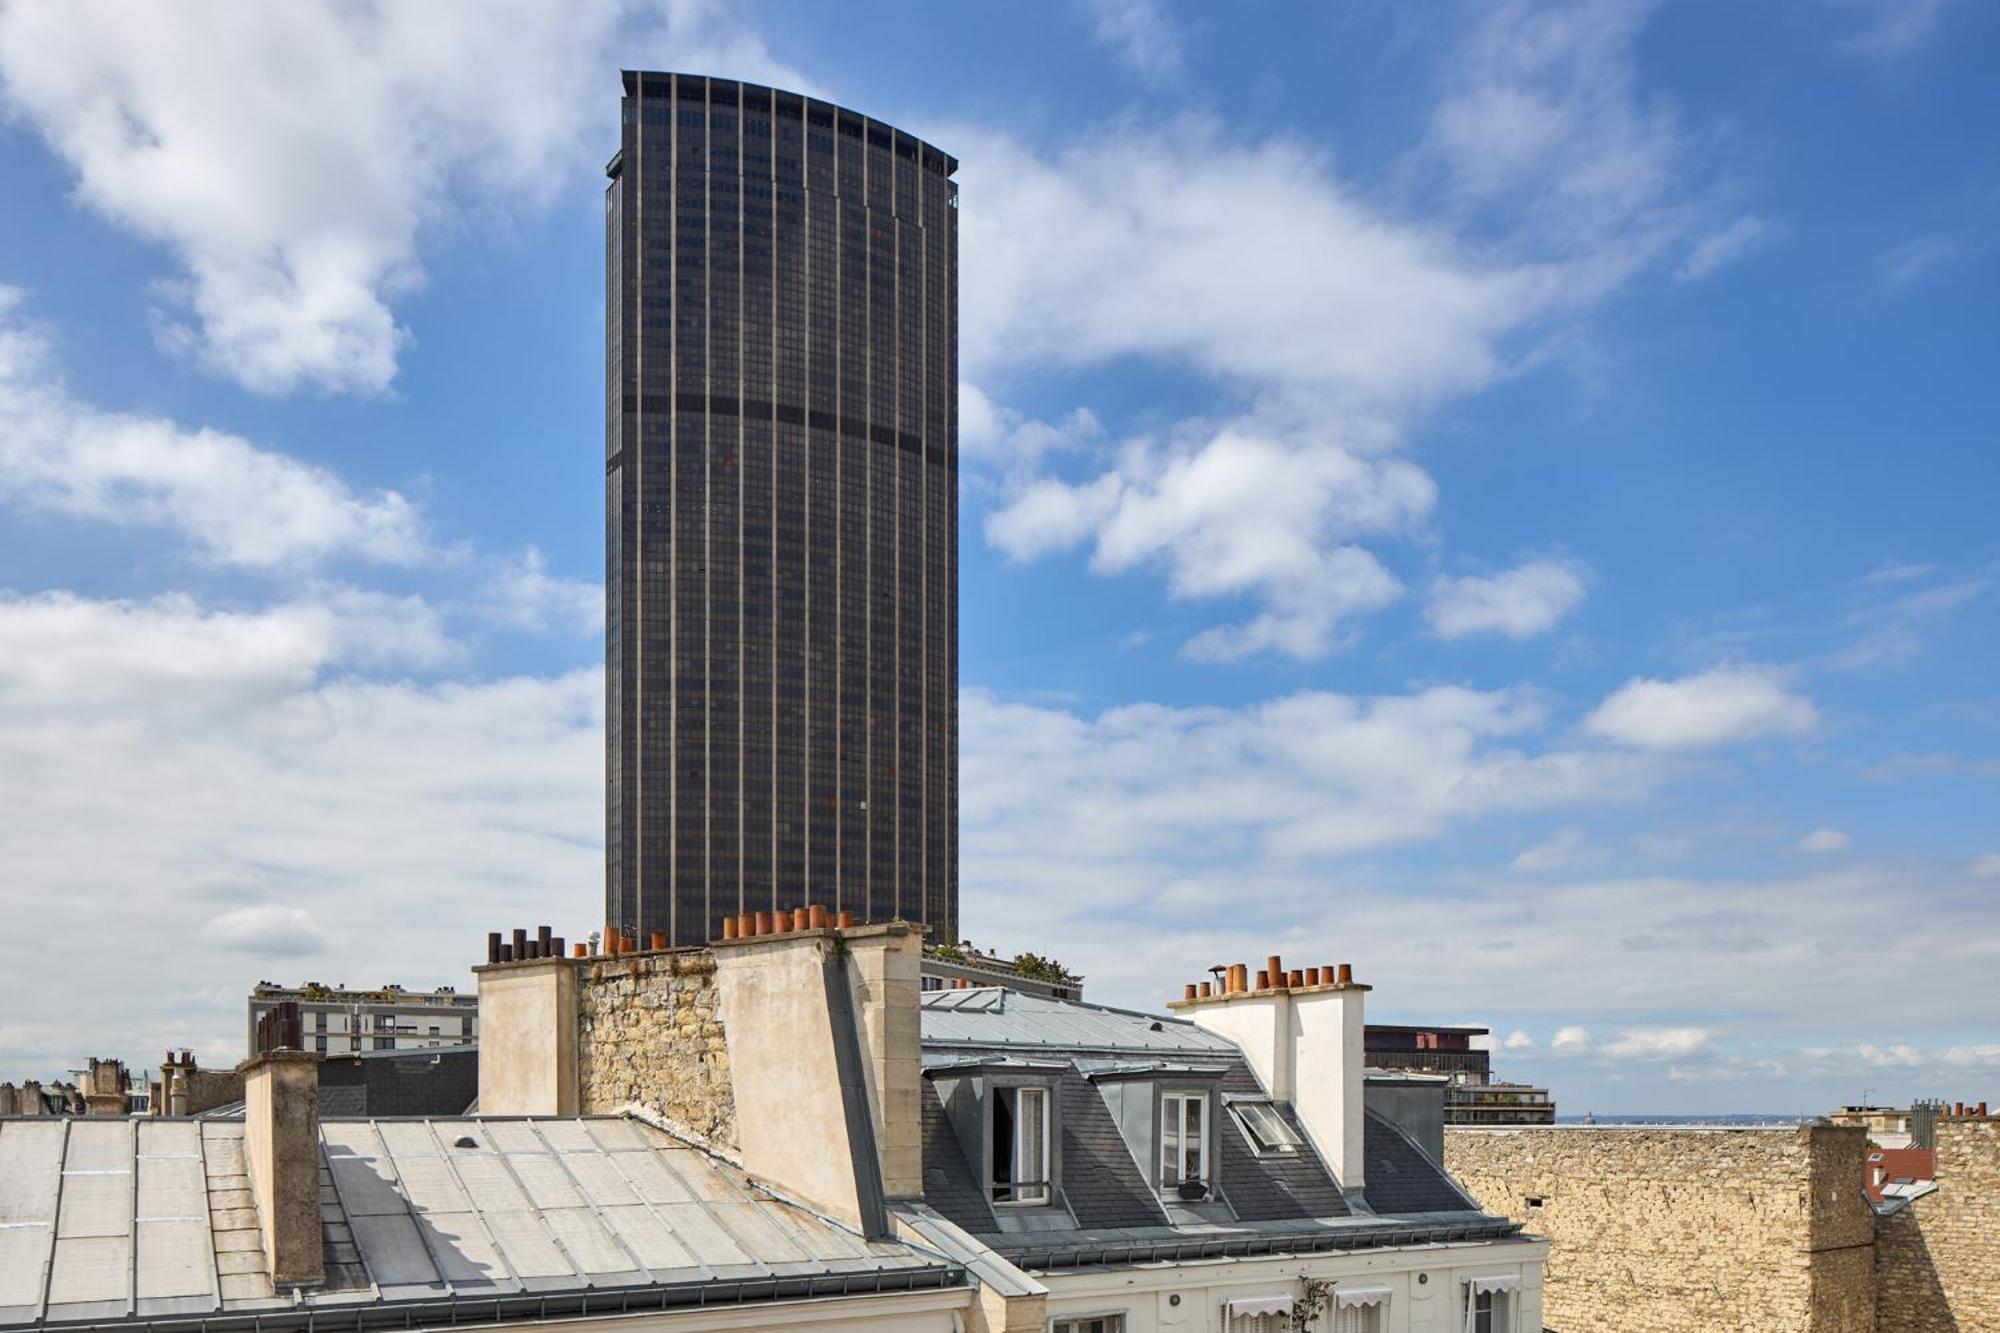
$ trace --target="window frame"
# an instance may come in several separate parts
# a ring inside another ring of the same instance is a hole
[[[987,1089],[985,1123],[987,1149],[984,1162],[985,1183],[988,1202],[995,1207],[1047,1207],[1054,1203],[1056,1187],[1054,1086],[1040,1081],[996,1082]],[[1033,1196],[1023,1196],[1020,1177],[1024,1138],[1020,1133],[1020,1100],[1024,1095],[1038,1099],[1041,1107],[1041,1179],[1025,1183],[1041,1187]],[[1015,1178],[1003,1182],[995,1178],[993,1167],[997,1142],[996,1117],[1003,1098],[1012,1098],[1011,1114],[1013,1121],[1010,1169]],[[1002,1189],[1009,1191],[1009,1197],[1001,1197]]]
[[[1291,1157],[1300,1154],[1304,1139],[1281,1114],[1273,1098],[1244,1097],[1230,1099],[1227,1108],[1256,1156],[1263,1158]],[[1289,1141],[1267,1146],[1260,1129],[1260,1121],[1253,1117],[1253,1111],[1268,1116]]]
[[[1174,1193],[1188,1178],[1178,1170],[1186,1166],[1187,1149],[1186,1108],[1191,1103],[1201,1106],[1196,1147],[1198,1175],[1193,1178],[1213,1193],[1212,1148],[1215,1099],[1209,1090],[1180,1087],[1162,1088],[1159,1097],[1155,1189],[1164,1196]],[[1166,1179],[1171,1151],[1178,1177],[1170,1182]],[[1173,1116],[1176,1105],[1179,1110],[1177,1125]]]

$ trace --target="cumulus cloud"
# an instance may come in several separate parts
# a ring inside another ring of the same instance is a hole
[[[1517,1051],[1535,1048],[1536,1043],[1533,1037],[1523,1030],[1515,1029],[1504,1040],[1504,1049]]]
[[[168,10],[91,0],[0,8],[0,92],[74,172],[78,202],[115,224],[168,249],[179,267],[163,340],[253,390],[384,391],[409,335],[393,305],[424,282],[421,243],[470,209],[492,215],[546,201],[608,154],[619,64],[649,61],[751,77],[775,73],[775,61],[715,3],[552,5],[526,0],[446,0],[418,5],[313,1],[272,6],[204,2]]]
[[[1843,831],[1823,826],[1805,835],[1794,844],[1794,851],[1812,854],[1830,854],[1845,850],[1851,843],[1851,837]]]
[[[1713,747],[1767,737],[1807,735],[1818,726],[1818,712],[1809,700],[1789,690],[1778,673],[1764,667],[1721,667],[1677,680],[1633,678],[1607,698],[1586,720],[1586,728],[1597,735],[1625,744],[1654,750],[1688,750]]]
[[[1435,116],[1405,171],[1408,195],[1388,202],[1340,176],[1322,146],[1279,135],[1247,141],[1198,116],[1162,128],[1112,129],[1046,153],[976,129],[950,132],[962,149],[963,348],[971,378],[992,385],[1025,368],[1090,369],[1132,358],[1203,380],[1241,405],[1138,442],[1098,443],[1092,460],[1019,470],[985,527],[990,541],[1019,560],[1088,545],[1099,573],[1158,568],[1175,596],[1251,599],[1256,613],[1198,636],[1186,646],[1195,658],[1230,659],[1265,651],[1316,658],[1346,641],[1345,626],[1394,600],[1402,587],[1372,544],[1421,532],[1435,489],[1420,469],[1385,457],[1436,406],[1492,384],[1525,362],[1534,335],[1600,299],[1692,225],[1672,203],[1682,152],[1672,115],[1641,102],[1631,59],[1642,6],[1576,6],[1555,15],[1512,4],[1486,14],[1449,61]],[[1575,605],[1581,586],[1553,565],[1524,572],[1478,605],[1469,586],[1446,622],[1467,632],[1532,633]]]
[[[1568,1052],[1580,1051],[1588,1048],[1590,1044],[1588,1030],[1580,1026],[1565,1026],[1558,1030],[1551,1041],[1551,1048],[1557,1051]]]
[[[73,396],[64,386],[48,337],[22,317],[19,290],[0,287],[0,503],[51,510],[101,521],[169,529],[212,563],[241,566],[303,566],[342,556],[389,564],[412,564],[428,549],[416,506],[396,491],[356,492],[329,470],[254,445],[237,436],[204,428],[189,429],[160,418],[104,411]]]
[[[1539,559],[1498,574],[1486,576],[1442,577],[1433,582],[1425,615],[1434,632],[1441,638],[1452,639],[1483,633],[1497,633],[1519,641],[1547,631],[1582,603],[1586,595],[1584,580],[1572,563]]]
[[[1623,1031],[1613,1040],[1603,1044],[1598,1048],[1605,1057],[1614,1060],[1661,1060],[1683,1058],[1697,1053],[1708,1047],[1711,1035],[1704,1029],[1691,1027],[1632,1029]]]
[[[266,904],[230,910],[212,918],[201,929],[201,938],[207,943],[227,952],[240,953],[273,960],[310,956],[327,950],[327,937],[310,912],[302,908]]]

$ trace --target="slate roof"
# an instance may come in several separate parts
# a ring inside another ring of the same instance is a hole
[[[620,1118],[383,1120],[323,1121],[321,1182],[329,1280],[294,1300],[266,1281],[255,1209],[244,1173],[242,1122],[168,1119],[36,1119],[0,1119],[0,1327],[71,1321],[119,1323],[255,1312],[267,1322],[311,1315],[323,1328],[383,1306],[449,1309],[453,1322],[497,1318],[524,1297],[558,1312],[724,1303],[762,1297],[958,1285],[963,1271],[929,1250],[897,1242],[872,1242],[755,1184],[736,1168],[636,1120]]]
[[[1226,1103],[1229,1097],[1262,1097],[1264,1090],[1234,1043],[1182,1020],[991,989],[926,992],[922,1006],[924,1060],[930,1070],[965,1069],[997,1057],[1062,1067],[1056,1078],[1063,1202],[1075,1225],[1003,1230],[983,1190],[983,1175],[969,1159],[928,1077],[923,1090],[924,1205],[1004,1253],[1040,1264],[1109,1263],[1115,1254],[1261,1253],[1402,1243],[1451,1235],[1512,1235],[1517,1226],[1482,1214],[1402,1131],[1371,1113],[1364,1132],[1367,1173],[1366,1203],[1378,1217],[1358,1216],[1288,1105],[1276,1107],[1302,1140],[1296,1154],[1260,1156]],[[1139,1075],[1146,1066],[1171,1071],[1216,1071],[1223,1102],[1216,1119],[1217,1182],[1223,1207],[1164,1207],[1091,1078],[1113,1072]]]
[[[1368,1111],[1364,1123],[1365,1200],[1377,1214],[1478,1211],[1477,1205],[1461,1192],[1448,1176],[1403,1130],[1375,1112]]]

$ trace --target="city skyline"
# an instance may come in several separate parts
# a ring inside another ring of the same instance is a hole
[[[960,932],[984,948],[1057,957],[1104,1003],[1156,1007],[1162,975],[1277,952],[1385,981],[1380,1021],[1490,1026],[1507,1076],[1549,1088],[1565,1112],[1811,1111],[1858,1099],[1991,1098],[2000,1053],[1979,1003],[1999,952],[1996,454],[2000,173],[1987,140],[2000,13],[1963,3],[1245,5],[1229,14],[1142,0],[1064,0],[1038,12],[797,4],[301,6],[176,16],[88,1],[0,12],[0,893],[0,1078],[46,1078],[90,1055],[239,1054],[242,994],[257,977],[462,985],[493,921],[548,922],[579,940],[605,915],[604,490],[592,471],[605,402],[604,180],[622,68],[694,70],[856,107],[959,157]],[[79,948],[119,984],[75,985]]]

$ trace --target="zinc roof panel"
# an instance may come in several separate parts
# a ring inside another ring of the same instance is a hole
[[[452,1135],[462,1132],[469,1133],[488,1147],[507,1153],[526,1152],[543,1152],[548,1149],[530,1122],[497,1120],[477,1123],[475,1128],[461,1130],[454,1127]]]
[[[205,1216],[208,1180],[202,1160],[197,1157],[157,1156],[141,1155],[137,1161],[137,1205],[139,1218]]]
[[[702,1266],[693,1253],[652,1210],[641,1204],[609,1207],[603,1210],[604,1219],[621,1241],[640,1263],[656,1275],[670,1280],[697,1276]]]
[[[11,1121],[0,1125],[0,1223],[54,1222],[61,1182],[64,1123],[53,1119],[45,1121]]]
[[[92,1171],[130,1168],[135,1149],[132,1122],[121,1119],[79,1119],[71,1121],[64,1166],[66,1171]]]
[[[16,1225],[0,1228],[0,1307],[35,1307],[42,1298],[45,1267],[51,1257],[52,1229],[48,1224],[32,1225]]]
[[[673,1141],[658,1131],[629,1120],[596,1120],[585,1122],[588,1134],[598,1148],[605,1152],[647,1150],[657,1147],[669,1146]]]
[[[663,1203],[656,1210],[675,1238],[691,1252],[699,1262],[710,1269],[756,1267],[756,1262],[739,1241],[703,1203]]]
[[[644,1202],[651,1204],[683,1203],[694,1200],[695,1195],[681,1176],[667,1165],[662,1154],[650,1153],[620,1153],[609,1155],[609,1159],[633,1187]]]
[[[551,1278],[574,1278],[575,1270],[558,1247],[536,1213],[524,1211],[489,1214],[484,1219],[514,1273],[524,1279]]]
[[[408,1213],[408,1205],[397,1187],[393,1163],[387,1158],[346,1157],[334,1156],[328,1162],[340,1199],[351,1219],[373,1216],[391,1216]]]
[[[607,1152],[565,1154],[562,1160],[590,1202],[601,1207],[639,1203],[639,1197]]]
[[[437,1154],[398,1154],[393,1158],[404,1196],[417,1212],[459,1213],[469,1211],[472,1206],[448,1164]]]
[[[402,1285],[439,1286],[438,1272],[427,1251],[416,1221],[408,1213],[359,1216],[350,1217],[355,1242],[376,1282],[383,1286]]]
[[[593,1137],[588,1123],[580,1120],[544,1120],[534,1122],[533,1128],[548,1148],[560,1152],[599,1151],[599,1145]]]
[[[185,1297],[214,1297],[213,1253],[207,1220],[195,1217],[139,1221],[135,1229],[137,1239],[136,1294],[140,1300]]]
[[[474,1208],[483,1211],[517,1211],[531,1207],[528,1197],[498,1154],[489,1152],[465,1152],[454,1155],[453,1163]]]
[[[736,1238],[743,1249],[765,1263],[773,1265],[807,1261],[814,1257],[775,1224],[762,1207],[746,1202],[729,1203],[716,1202],[706,1205]]]
[[[612,1273],[630,1273],[640,1266],[630,1253],[615,1239],[592,1210],[584,1207],[545,1210],[543,1220],[554,1238],[559,1241],[573,1262],[587,1273],[601,1277]]]
[[[439,1151],[439,1143],[428,1124],[420,1122],[390,1121],[372,1121],[384,1145],[391,1154],[399,1157],[407,1155],[436,1155]],[[448,1143],[458,1132],[454,1130],[443,1136]]]
[[[518,1286],[476,1213],[427,1213],[420,1222],[433,1253],[434,1261],[448,1281],[458,1288],[512,1288]]]
[[[131,1254],[129,1236],[121,1234],[113,1236],[91,1236],[57,1240],[48,1296],[50,1305],[115,1301],[122,1302],[129,1296],[131,1277]]]
[[[57,1232],[59,1240],[69,1238],[127,1236],[133,1216],[133,1177],[129,1157],[125,1169],[82,1173],[66,1170],[64,1174]]]
[[[545,1209],[580,1206],[585,1200],[559,1161],[550,1153],[508,1154],[507,1162],[519,1179],[534,1206]]]

